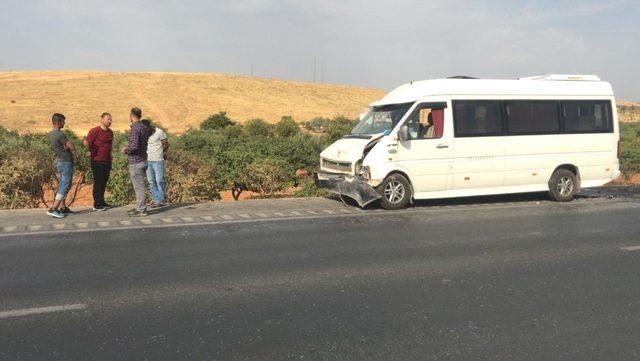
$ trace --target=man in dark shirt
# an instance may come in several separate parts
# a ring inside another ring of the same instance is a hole
[[[139,108],[135,107],[130,111],[131,128],[128,145],[122,152],[128,156],[130,176],[136,196],[136,207],[128,212],[130,216],[138,217],[147,215],[146,209],[147,205],[145,181],[147,166],[147,149],[148,139],[150,135],[150,130],[147,126],[140,122],[142,114],[142,112]]]
[[[56,168],[58,175],[58,186],[53,206],[46,213],[55,218],[63,218],[71,212],[64,202],[72,184],[73,174],[73,155],[74,145],[66,136],[61,130],[65,125],[65,115],[56,112],[52,117],[53,129],[48,136],[52,149],[56,156]]]
[[[112,118],[110,114],[106,112],[101,115],[101,124],[91,129],[83,142],[84,147],[86,151],[86,155],[90,157],[94,184],[93,185],[93,198],[94,200],[93,211],[104,211],[108,209],[109,205],[105,202],[104,195],[106,186],[110,175],[112,160],[111,154],[113,138],[113,133],[110,127],[112,122]]]

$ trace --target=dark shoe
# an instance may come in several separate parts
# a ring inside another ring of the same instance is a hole
[[[128,209],[127,213],[130,214],[137,212],[138,211],[134,208],[129,210]]]
[[[105,203],[101,205],[103,206],[102,207],[106,209],[113,208],[113,206],[109,204]]]
[[[66,215],[62,213],[58,210],[53,208],[51,208],[45,213],[48,215],[55,218],[62,219],[60,218],[65,218]]]
[[[131,217],[144,217],[148,215],[149,214],[145,211],[135,211],[131,213],[129,213],[130,218]]]
[[[75,213],[76,212],[74,212],[67,207],[64,208],[59,211],[59,212],[65,215],[67,215]]]
[[[159,208],[164,206],[164,204],[163,203],[153,202],[149,205],[149,208]]]
[[[106,211],[107,209],[107,207],[105,206],[94,206],[93,209],[93,211]]]

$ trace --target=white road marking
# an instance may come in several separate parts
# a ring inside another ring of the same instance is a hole
[[[89,224],[85,222],[80,222],[82,223],[75,223],[76,228],[85,229],[83,228],[88,228]]]
[[[628,247],[621,247],[621,250],[630,251],[636,251],[640,250],[640,246],[630,246]]]
[[[246,214],[239,214],[239,217],[246,219],[250,219],[251,217],[250,215],[245,213]]]
[[[152,224],[154,222],[150,219],[143,219],[139,220],[140,223],[150,225],[148,224]]]
[[[101,221],[96,224],[100,227],[108,227],[110,226],[110,222],[106,221]]]
[[[31,231],[37,231],[42,229],[43,227],[43,225],[30,225],[26,228]]]
[[[174,219],[170,217],[166,218],[162,218],[162,221],[166,223],[173,223],[174,221]]]
[[[202,216],[200,217],[206,221],[213,221],[214,218],[211,216]]]
[[[230,220],[234,219],[234,217],[230,215],[221,215],[220,217],[226,220]]]
[[[0,312],[0,319],[5,318],[18,317],[36,314],[50,313],[57,312],[77,310],[87,309],[87,304],[71,304],[69,305],[64,305],[44,307],[13,310]]]
[[[17,228],[17,226],[5,226],[4,228],[3,226],[3,231],[6,232],[12,232],[16,230]]]
[[[64,223],[56,223],[58,224],[53,224],[53,228],[56,230],[60,230],[65,228],[66,226],[66,224]]]
[[[193,222],[194,220],[194,218],[192,217],[181,217],[181,221],[182,220],[185,222]]]
[[[122,220],[117,222],[124,226],[128,226],[133,224],[132,223],[131,221]]]

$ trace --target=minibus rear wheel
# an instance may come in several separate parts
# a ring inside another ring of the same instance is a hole
[[[566,169],[557,169],[552,175],[548,185],[549,185],[549,194],[552,199],[559,202],[567,202],[572,200],[575,198],[578,188],[578,184],[576,176],[574,173]]]
[[[381,206],[386,209],[393,210],[405,208],[409,202],[412,196],[411,186],[408,180],[403,176],[399,174],[392,174],[385,179],[378,189],[378,193],[382,196],[381,201]]]

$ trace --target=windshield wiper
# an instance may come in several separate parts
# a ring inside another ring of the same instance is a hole
[[[345,139],[369,139],[373,136],[371,135],[365,135],[353,134],[349,134],[342,137]]]

